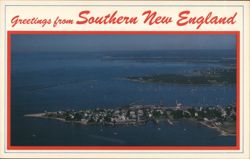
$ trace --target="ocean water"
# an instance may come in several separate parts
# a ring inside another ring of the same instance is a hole
[[[105,57],[115,55],[112,53],[77,53],[71,52],[60,53],[46,52],[36,53],[12,52],[11,95],[11,145],[78,145],[155,145],[178,146],[197,146],[201,145],[214,146],[227,146],[235,145],[236,140],[235,136],[221,136],[217,131],[191,122],[185,121],[177,122],[174,126],[164,123],[157,125],[150,123],[146,125],[134,126],[105,127],[97,126],[84,126],[73,123],[66,123],[54,120],[23,117],[25,114],[42,112],[46,111],[55,111],[69,109],[81,110],[80,109],[101,107],[106,108],[112,108],[119,107],[133,103],[144,104],[163,104],[167,106],[174,106],[177,101],[189,106],[225,105],[235,103],[236,92],[235,85],[183,85],[173,84],[139,83],[133,82],[123,79],[128,76],[139,76],[164,73],[171,73],[186,74],[196,70],[223,67],[229,67],[221,62],[190,62],[188,59],[184,60],[176,53],[174,54],[177,59],[170,61],[138,61],[133,58],[127,59],[122,59],[115,57],[111,60]],[[235,55],[227,50],[211,51],[207,50],[197,52],[189,51],[189,55],[196,54],[192,59],[200,59],[212,61],[220,59],[233,57]],[[121,54],[115,54],[117,56],[127,57],[125,52]],[[173,55],[161,54],[161,56],[168,57]]]

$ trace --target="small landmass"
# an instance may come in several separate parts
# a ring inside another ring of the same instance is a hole
[[[131,81],[138,82],[160,83],[164,83],[183,84],[235,84],[236,82],[236,70],[234,69],[228,69],[216,68],[218,69],[202,70],[197,70],[190,74],[183,75],[179,74],[160,74],[144,76],[130,76],[125,79],[127,79]]]

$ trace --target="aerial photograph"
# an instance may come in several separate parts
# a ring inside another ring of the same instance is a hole
[[[37,34],[11,34],[11,83],[10,128],[11,146],[236,146],[236,121],[237,117],[236,92],[236,35],[232,34],[146,34],[122,34],[116,33],[96,34]]]

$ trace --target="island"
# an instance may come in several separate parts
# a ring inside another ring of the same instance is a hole
[[[196,70],[191,73],[183,74],[185,75],[179,74],[157,74],[153,75],[137,76],[130,76],[125,79],[136,82],[158,83],[162,83],[181,84],[225,84],[223,85],[231,84],[235,84],[236,82],[236,69],[232,68],[228,69],[216,68],[217,69],[201,70]]]
[[[236,135],[236,109],[235,105],[221,106],[192,107],[188,106],[184,106],[177,102],[176,106],[170,107],[171,106],[155,105],[133,105],[125,106],[117,108],[101,108],[78,110],[68,110],[53,112],[47,112],[32,114],[26,114],[25,117],[32,117],[37,118],[52,119],[61,121],[66,122],[77,123],[88,126],[89,125],[115,126],[136,125],[147,124],[148,122],[152,122],[158,124],[161,122],[165,122],[174,126],[177,121],[186,120],[200,124],[209,128],[216,129],[222,135],[228,136],[229,135]]]

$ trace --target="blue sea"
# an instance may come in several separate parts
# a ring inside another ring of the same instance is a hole
[[[168,53],[168,51],[135,52],[131,51],[127,52],[41,52],[34,53],[18,52],[12,52],[11,77],[11,145],[26,146],[40,145],[53,146],[64,145],[62,146],[97,145],[121,145],[136,146],[140,145],[191,146],[231,146],[236,144],[236,136],[221,136],[216,130],[205,127],[193,122],[183,121],[176,122],[174,126],[166,123],[162,123],[158,125],[151,123],[145,125],[131,126],[102,127],[100,126],[85,126],[73,123],[67,123],[55,120],[24,117],[25,114],[72,109],[78,110],[82,109],[99,107],[108,108],[113,108],[125,106],[131,104],[162,104],[168,106],[175,106],[176,101],[188,106],[208,106],[235,104],[236,92],[235,85],[192,85],[170,84],[148,83],[139,83],[126,80],[126,76],[138,76],[167,73],[186,74],[190,73],[195,70],[230,67],[227,63],[220,62],[224,59],[234,58],[236,54],[231,50],[181,50]],[[142,57],[151,57],[156,56],[162,60],[146,60]]]

